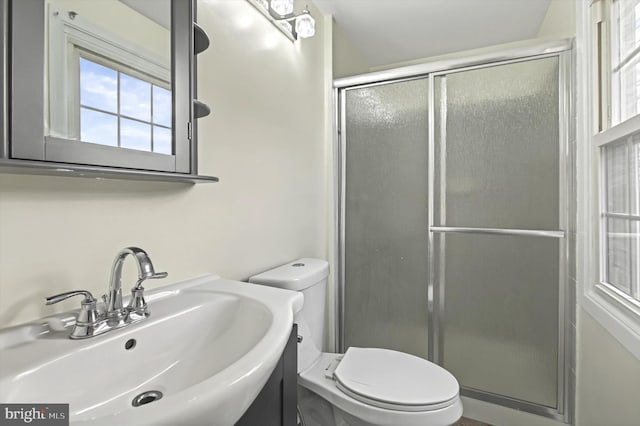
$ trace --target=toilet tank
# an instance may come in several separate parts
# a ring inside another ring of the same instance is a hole
[[[298,325],[298,335],[303,339],[298,345],[298,372],[303,371],[315,363],[323,350],[324,322],[327,279],[329,271],[329,264],[325,260],[309,258],[302,258],[274,268],[253,276],[249,279],[250,283],[265,285],[290,290],[302,292],[304,297],[303,307],[293,319]]]

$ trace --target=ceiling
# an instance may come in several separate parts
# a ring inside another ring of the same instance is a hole
[[[368,63],[369,68],[465,50],[532,38],[536,36],[545,16],[551,0],[313,0],[323,13],[334,15],[335,22]]]

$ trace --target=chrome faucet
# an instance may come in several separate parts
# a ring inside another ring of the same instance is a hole
[[[106,307],[106,314],[109,319],[119,319],[127,315],[131,314],[135,316],[140,315],[147,316],[149,315],[143,293],[144,289],[141,284],[147,279],[157,279],[164,278],[169,275],[165,272],[156,273],[152,263],[147,253],[143,250],[137,247],[128,247],[121,250],[114,259],[108,291],[107,295],[103,296]],[[138,279],[132,291],[132,297],[127,309],[123,309],[121,285],[123,264],[128,255],[131,255],[136,262],[138,269]]]
[[[135,247],[126,247],[119,252],[114,261],[109,285],[108,294],[103,296],[106,308],[105,312],[98,312],[96,299],[86,290],[71,291],[46,298],[46,305],[54,304],[73,296],[80,295],[84,296],[74,327],[69,337],[73,339],[82,339],[99,335],[111,330],[123,327],[142,320],[149,316],[149,312],[144,296],[144,288],[141,284],[148,279],[166,278],[168,274],[164,272],[156,273],[148,254],[142,249]],[[127,307],[123,308],[121,289],[122,269],[124,261],[128,255],[132,255],[136,262],[138,269],[138,279],[131,291],[132,296]]]

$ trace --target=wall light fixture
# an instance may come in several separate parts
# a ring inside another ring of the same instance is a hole
[[[311,15],[309,11],[305,9],[300,14],[294,14],[294,0],[246,0],[258,10],[277,28],[287,36],[290,40],[294,41],[300,38],[306,38],[313,37],[315,33],[315,20]]]

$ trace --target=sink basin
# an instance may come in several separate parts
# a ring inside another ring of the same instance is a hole
[[[302,306],[303,299],[300,293],[223,279],[214,275],[204,276],[148,291],[146,298],[152,315],[145,321],[92,338],[81,340],[68,339],[71,322],[69,313],[6,329],[0,331],[0,400],[4,403],[70,403],[70,424],[114,425],[233,425],[248,408],[268,379],[284,349],[293,323],[293,316]],[[159,391],[163,397],[138,398],[143,404],[135,407],[132,402],[136,396],[148,391]]]

